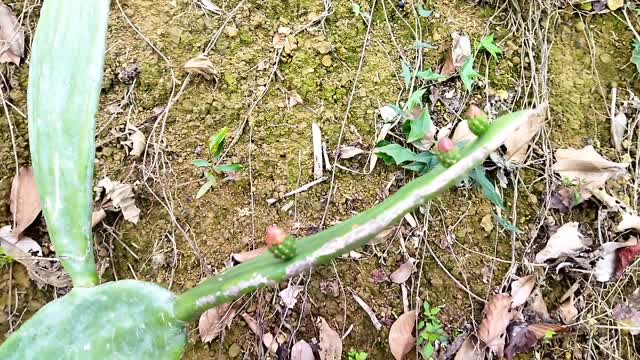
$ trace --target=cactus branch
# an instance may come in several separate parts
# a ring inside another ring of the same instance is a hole
[[[314,266],[326,263],[337,256],[366,244],[369,240],[389,226],[395,223],[408,212],[425,203],[441,192],[456,184],[458,180],[480,164],[494,151],[521,125],[533,116],[543,116],[545,112],[544,106],[537,109],[515,112],[496,119],[482,136],[462,149],[460,160],[448,167],[438,166],[428,173],[407,184],[393,195],[380,204],[346,221],[313,235],[297,240],[297,253],[292,259],[285,261],[276,258],[270,253],[266,253],[250,262],[238,265],[210,279],[178,296],[174,304],[174,313],[177,318],[186,321],[193,320],[207,309],[230,301],[257,288],[275,284]]]

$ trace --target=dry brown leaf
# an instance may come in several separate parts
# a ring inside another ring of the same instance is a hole
[[[528,300],[527,308],[532,311],[539,316],[542,320],[546,320],[550,319],[549,313],[545,302],[541,292],[539,288],[536,288],[531,294]]]
[[[297,298],[300,293],[304,290],[304,286],[300,285],[291,285],[279,292],[279,297],[281,298],[282,302],[287,308],[292,309],[294,308],[297,302]]]
[[[104,190],[101,208],[106,210],[115,211],[121,211],[125,220],[135,223],[139,222],[140,209],[135,204],[135,199],[133,191],[133,187],[129,184],[123,184],[116,181],[111,181],[107,176],[98,182],[96,189],[98,196],[100,196]]]
[[[578,316],[579,313],[577,309],[574,304],[574,297],[572,294],[569,299],[559,306],[557,310],[560,317],[565,324],[569,324],[574,319]]]
[[[340,360],[342,352],[342,340],[339,334],[331,328],[324,318],[320,317],[318,319],[319,326],[320,340],[319,344],[320,348],[320,360]]]
[[[618,304],[613,310],[613,317],[622,329],[631,333],[631,335],[636,335],[640,334],[640,290],[638,287],[628,298],[625,304]]]
[[[543,263],[547,260],[557,258],[561,256],[571,256],[576,254],[581,250],[587,247],[591,244],[591,240],[583,236],[579,231],[579,223],[575,222],[570,222],[560,227],[549,239],[544,249],[537,253],[535,257],[535,263]]]
[[[454,360],[480,360],[484,359],[485,355],[485,348],[484,344],[481,344],[477,337],[471,333],[466,339],[456,354]]]
[[[508,326],[509,342],[504,353],[507,360],[513,360],[516,354],[528,352],[536,345],[538,339],[535,333],[529,329],[527,324],[523,322],[513,322]]]
[[[465,141],[471,141],[477,138],[471,131],[468,125],[467,120],[463,120],[458,123],[455,129],[451,138],[452,141],[456,144]]]
[[[222,331],[227,327],[230,326],[235,314],[235,309],[231,308],[229,304],[224,304],[205,311],[200,317],[198,327],[200,337],[202,342],[206,343],[210,342],[219,336]]]
[[[0,48],[0,63],[12,62],[16,65],[20,65],[21,58],[24,56],[24,31],[11,8],[0,2],[0,44],[2,44]]]
[[[542,339],[551,331],[556,333],[563,332],[567,327],[563,325],[546,323],[537,323],[528,325],[529,330],[535,334],[538,339]]]
[[[14,177],[11,188],[10,201],[10,210],[13,215],[15,226],[13,232],[18,240],[26,228],[36,219],[42,208],[40,201],[32,167],[24,167],[19,169],[18,177]]]
[[[416,316],[416,311],[412,310],[404,313],[392,325],[389,332],[389,344],[390,350],[396,360],[400,360],[416,346],[416,339],[413,335],[413,331],[415,326]]]
[[[290,360],[315,360],[312,348],[305,340],[301,340],[294,344],[291,350],[291,355]]]
[[[243,252],[235,254],[232,255],[232,258],[239,263],[243,263],[251,260],[261,255],[267,251],[268,250],[268,246],[262,246],[264,247],[257,248],[253,250]]]
[[[130,155],[135,158],[139,158],[143,153],[145,149],[146,145],[146,138],[144,134],[140,130],[133,126],[131,126],[132,133],[129,136],[129,140],[131,148]]]
[[[596,280],[602,282],[609,282],[614,275],[618,258],[617,254],[619,249],[637,245],[638,241],[635,237],[632,237],[625,242],[609,242],[602,244],[598,251],[600,254],[598,260],[594,266],[593,273]]]
[[[484,317],[480,325],[478,332],[478,336],[492,351],[500,356],[503,352],[506,336],[505,332],[516,311],[511,311],[512,297],[506,294],[495,294],[485,306],[484,313]]]
[[[363,153],[365,153],[365,151],[360,148],[353,146],[342,146],[340,149],[340,153],[339,155],[341,159],[348,159],[354,157]]]
[[[206,54],[201,54],[189,60],[185,63],[184,68],[188,73],[202,75],[206,80],[218,79],[219,73],[215,68],[210,60]]]
[[[627,130],[628,120],[624,113],[620,112],[611,118],[611,132],[612,144],[619,153],[623,150],[622,141]]]
[[[277,350],[278,344],[274,337],[271,333],[262,331],[259,327],[258,323],[253,317],[246,313],[242,313],[241,315],[247,324],[247,325],[253,333],[260,337],[262,341],[265,346],[270,352],[275,354]]]
[[[405,262],[398,267],[390,276],[390,280],[395,283],[398,284],[404,283],[411,275],[414,271],[414,267],[415,259],[411,258]]]
[[[532,274],[521,278],[518,280],[512,283],[511,287],[512,305],[514,308],[524,304],[529,297],[536,283],[536,275]]]
[[[58,288],[70,287],[72,283],[70,278],[64,270],[59,262],[45,261],[39,261],[31,255],[9,241],[5,237],[0,235],[0,247],[2,247],[7,255],[11,256],[14,260],[24,265],[28,272],[30,277],[40,289],[44,288],[47,284]]]
[[[470,40],[467,36],[461,35],[456,32],[451,34],[453,39],[451,51],[450,51],[446,60],[442,67],[440,74],[444,76],[450,76],[456,73],[464,64],[471,55],[471,45]]]
[[[597,189],[603,187],[608,179],[620,176],[626,173],[627,164],[613,162],[605,159],[590,145],[580,149],[558,149],[556,152],[556,162],[553,166],[553,170],[561,176],[573,181],[580,181],[588,190]]]
[[[545,116],[543,112],[532,112],[532,114],[527,121],[517,129],[515,131],[505,142],[506,149],[505,160],[520,164],[524,162],[526,159],[530,143],[539,131],[544,123]]]

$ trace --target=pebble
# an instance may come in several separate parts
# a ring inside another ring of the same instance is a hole
[[[241,352],[241,349],[239,345],[235,343],[229,347],[228,354],[230,358],[235,358],[239,356]]]
[[[318,51],[321,54],[327,54],[331,52],[332,50],[332,44],[327,41],[322,41],[313,45],[313,46],[317,52]]]
[[[330,55],[326,55],[322,57],[321,63],[326,67],[330,67],[332,64],[332,60]]]
[[[611,55],[608,54],[608,53],[604,53],[600,55],[600,59],[602,63],[607,64],[611,63],[612,59]]]
[[[230,37],[234,37],[237,36],[238,32],[238,29],[234,26],[236,25],[231,24],[231,25],[226,26],[224,30],[226,34]]]

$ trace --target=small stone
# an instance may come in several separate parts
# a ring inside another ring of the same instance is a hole
[[[574,26],[576,32],[580,32],[580,33],[584,31],[585,27],[584,23],[582,21],[578,21]]]
[[[487,233],[489,233],[493,230],[494,226],[493,220],[491,214],[486,214],[481,220],[480,224]]]
[[[332,44],[327,41],[320,41],[322,42],[315,43],[313,46],[317,52],[318,51],[321,54],[327,54],[331,52],[332,50]]]
[[[238,29],[233,24],[229,24],[231,25],[226,26],[224,30],[225,34],[229,35],[228,36],[233,38],[233,37],[237,36],[238,32]]]
[[[235,343],[229,347],[228,354],[230,358],[235,358],[239,356],[241,352],[241,349],[239,345]]]
[[[321,63],[326,67],[330,67],[332,64],[332,59],[330,55],[326,55],[322,57]]]
[[[607,64],[611,63],[612,59],[611,55],[607,53],[604,53],[600,55],[600,59],[602,63]]]

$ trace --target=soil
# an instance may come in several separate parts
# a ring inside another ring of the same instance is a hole
[[[381,126],[377,108],[406,98],[400,54],[414,65],[417,24],[423,39],[436,47],[423,50],[423,69],[435,69],[443,62],[451,43],[451,33],[458,32],[476,40],[491,32],[506,52],[500,61],[478,61],[479,72],[488,75],[470,96],[461,96],[454,109],[438,106],[432,111],[435,124],[453,123],[469,103],[485,104],[489,94],[506,91],[510,96],[497,112],[530,104],[524,82],[533,61],[525,55],[519,35],[509,29],[511,19],[503,9],[461,0],[443,0],[423,5],[435,13],[427,18],[416,16],[409,1],[403,11],[396,1],[358,2],[362,13],[373,13],[370,38],[355,87],[367,25],[348,1],[335,1],[325,21],[314,24],[294,35],[296,48],[279,56],[276,73],[273,36],[282,26],[297,31],[326,11],[322,1],[300,0],[243,2],[221,33],[208,55],[218,74],[213,81],[194,75],[170,110],[161,140],[154,115],[181,88],[187,75],[182,65],[205,49],[227,17],[204,12],[190,0],[159,1],[125,0],[112,2],[103,92],[99,111],[95,179],[108,178],[136,185],[136,203],[143,212],[136,225],[113,213],[95,231],[98,259],[108,265],[101,281],[130,278],[155,282],[179,292],[192,287],[206,276],[223,270],[231,254],[261,246],[266,226],[276,224],[299,236],[346,219],[384,200],[387,185],[392,193],[415,174],[379,163],[371,174],[335,171],[335,190],[324,223],[323,218],[332,172],[324,172],[329,179],[296,196],[282,199],[283,194],[313,180],[312,123],[318,123],[332,159],[338,143],[372,149]],[[372,281],[381,269],[387,276],[406,260],[404,253],[418,259],[419,272],[407,284],[412,304],[417,297],[434,305],[444,305],[441,317],[449,335],[480,317],[483,305],[458,288],[424,247],[424,231],[404,224],[398,234],[384,243],[358,250],[362,258],[340,258],[304,277],[308,308],[302,309],[301,302],[286,316],[286,324],[299,328],[295,338],[309,340],[320,337],[314,320],[322,316],[341,334],[352,328],[344,340],[345,353],[352,348],[368,352],[371,359],[391,359],[387,339],[390,321],[404,312],[400,286],[387,280],[380,283]],[[632,35],[618,13],[585,16],[569,8],[560,8],[549,33],[549,95],[551,114],[545,126],[552,149],[593,145],[605,156],[616,161],[619,157],[610,144],[609,109],[611,86],[640,90],[634,66],[629,63]],[[509,265],[492,259],[511,259],[513,249],[520,259],[530,240],[528,236],[543,219],[539,217],[546,193],[543,163],[521,169],[516,192],[511,181],[504,191],[508,219],[516,203],[516,225],[525,231],[516,237],[496,224],[489,233],[480,222],[496,210],[477,188],[464,186],[451,190],[414,215],[421,222],[428,209],[430,218],[426,239],[445,269],[483,299],[499,288]],[[19,264],[0,268],[0,316],[7,318],[10,303],[23,322],[58,294],[50,288],[38,289]],[[206,158],[208,138],[224,127],[243,132],[223,161],[242,164],[245,169],[227,181],[221,181],[200,199],[193,198],[203,183],[203,170],[191,165],[193,159]],[[239,347],[248,359],[263,349],[239,316],[222,338],[204,345],[193,325],[185,359],[225,359]],[[21,166],[30,164],[26,118],[18,112],[26,113],[28,62],[17,68],[5,65],[3,71],[11,80],[11,120],[15,128],[16,155]],[[13,147],[5,115],[0,123],[0,225],[10,224],[9,193],[15,169]],[[256,317],[263,316],[263,326],[273,332],[282,320],[276,289],[270,288],[242,298],[236,305]],[[149,159],[133,159],[122,133],[128,124],[137,126],[149,139]],[[567,216],[551,213],[559,223],[576,220],[595,226],[598,208],[584,205]],[[550,280],[542,290],[549,307],[572,285],[566,280]],[[360,296],[386,324],[377,332],[366,314],[353,299],[352,294]],[[367,155],[340,161],[341,165],[362,173],[368,167]],[[41,220],[28,231],[46,247],[48,240]],[[118,75],[137,64],[140,72],[133,82]],[[452,79],[441,86],[465,95],[459,80]],[[296,92],[305,103],[289,107],[286,99]],[[162,169],[154,173],[151,158],[159,153]],[[169,209],[184,231],[177,228],[162,202],[169,197]],[[230,12],[239,1],[217,3]],[[613,190],[625,195],[624,183],[614,183]],[[8,277],[12,277],[13,299],[9,300]],[[571,352],[556,350],[551,356],[571,356]],[[9,332],[9,322],[1,321],[0,332]],[[492,276],[481,278],[490,265],[494,265]],[[14,7],[19,14],[25,5],[19,0]],[[29,23],[32,27],[38,12],[36,7]],[[257,101],[264,86],[269,86],[265,96]],[[125,99],[121,112],[110,114]],[[178,249],[173,268],[173,241]],[[448,250],[438,246],[454,240]],[[266,202],[271,198],[281,199],[272,206]],[[496,170],[488,173],[496,181]],[[543,149],[536,147],[538,159]]]

